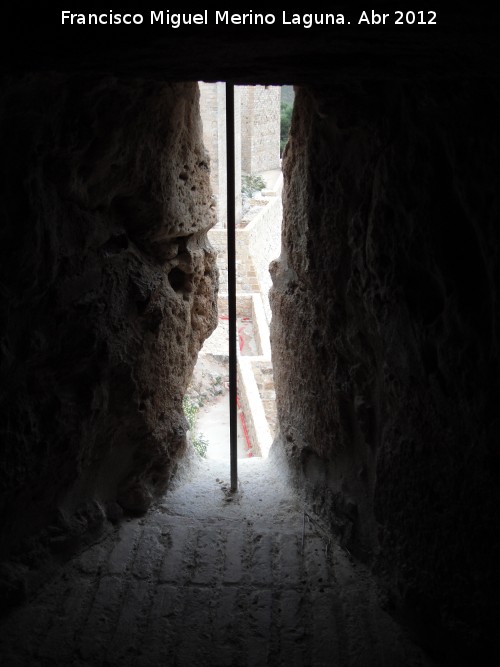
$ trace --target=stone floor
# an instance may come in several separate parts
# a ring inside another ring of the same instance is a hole
[[[25,606],[16,610],[0,627],[0,663],[3,667],[82,666],[190,667],[215,666],[369,666],[400,667],[429,664],[380,605],[376,587],[368,573],[324,533],[320,523],[305,509],[301,498],[290,489],[277,464],[259,459],[240,461],[240,493],[232,497],[228,490],[227,464],[217,461],[197,463],[183,471],[176,487],[144,518],[125,521],[115,532],[74,558]]]

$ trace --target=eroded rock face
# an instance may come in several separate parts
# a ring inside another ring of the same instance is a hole
[[[273,348],[282,445],[316,503],[350,548],[378,562],[396,592],[438,630],[456,628],[457,646],[495,636],[492,629],[498,584],[498,324],[498,67],[498,31],[476,31],[483,16],[454,6],[452,24],[440,18],[440,30],[351,31],[290,33],[238,26],[222,40],[219,27],[186,38],[185,31],[124,32],[96,31],[90,50],[88,31],[61,31],[42,5],[44,26],[27,40],[18,38],[25,22],[3,21],[14,42],[4,39],[2,121],[2,205],[0,281],[0,482],[2,490],[2,554],[22,534],[32,534],[63,509],[66,529],[75,536],[125,507],[140,510],[169,477],[184,441],[180,399],[198,346],[214,324],[214,261],[203,234],[211,222],[205,161],[199,137],[194,85],[165,85],[158,80],[238,80],[242,83],[314,83],[323,89],[299,93],[291,143],[284,161],[286,176],[283,254],[273,269]],[[23,598],[22,564],[0,572],[8,598]],[[49,534],[54,545],[64,540],[64,526],[54,525]],[[83,77],[44,74],[49,70],[94,73]],[[26,69],[34,76],[16,79]]]
[[[471,646],[492,621],[491,587],[497,579],[498,533],[492,533],[499,504],[498,469],[498,333],[496,326],[495,262],[498,243],[495,219],[500,207],[494,180],[498,171],[494,90],[487,85],[448,84],[423,87],[357,85],[298,93],[291,138],[285,157],[285,212],[282,255],[272,268],[272,345],[282,444],[317,505],[343,536],[346,546],[376,561],[396,592],[436,634],[438,642],[449,636]]]
[[[4,549],[21,537],[55,520],[54,511],[59,510],[58,524],[64,524],[98,522],[107,508],[114,515],[122,509],[142,512],[167,484],[185,444],[186,425],[181,402],[201,344],[216,326],[217,278],[214,253],[205,235],[214,222],[209,183],[209,167],[201,136],[196,84],[167,84],[109,78],[39,75],[22,79],[6,89],[2,105],[2,152],[13,157],[2,174],[4,221],[0,232],[3,249],[11,249],[0,267],[3,300],[0,348],[2,458]]]

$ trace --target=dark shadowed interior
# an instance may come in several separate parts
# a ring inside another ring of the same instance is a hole
[[[15,39],[3,46],[1,106],[2,205],[0,283],[0,374],[1,596],[6,615],[29,598],[48,560],[54,565],[128,515],[142,513],[167,490],[187,445],[182,400],[201,345],[216,325],[217,279],[214,253],[205,235],[214,222],[207,157],[202,141],[196,80],[297,85],[290,139],[284,155],[284,214],[282,252],[273,264],[271,340],[280,431],[273,446],[314,509],[353,557],[368,565],[377,576],[389,611],[408,627],[439,664],[479,664],[494,636],[499,570],[499,276],[499,63],[495,28],[458,11],[434,32],[414,29],[363,32],[349,27],[337,32],[238,28],[193,32],[142,29],[133,33],[54,29],[50,40],[41,29],[29,44]]]

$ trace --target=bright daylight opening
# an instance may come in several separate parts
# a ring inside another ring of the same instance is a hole
[[[294,98],[293,86],[236,86],[235,91],[235,139],[237,198],[236,205],[236,256],[238,368],[238,458],[267,457],[277,428],[277,420],[269,330],[271,312],[268,295],[271,284],[268,264],[279,256],[281,243],[283,175],[281,169],[281,157],[288,135]],[[227,168],[225,83],[200,83],[200,103],[204,142],[211,159],[211,179],[217,222],[207,236],[218,253],[219,285],[218,306],[219,320],[217,329],[205,343],[199,355],[192,379],[184,400],[184,410],[189,423],[192,443],[200,455],[209,459],[230,459],[229,406],[229,342],[227,232]]]

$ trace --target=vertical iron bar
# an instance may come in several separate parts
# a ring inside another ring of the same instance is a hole
[[[234,85],[226,82],[226,134],[227,156],[227,227],[228,283],[229,329],[229,374],[230,396],[230,455],[231,477],[231,491],[236,493],[238,486],[237,450],[237,335],[236,278],[236,194],[235,171],[235,128],[234,105]]]

